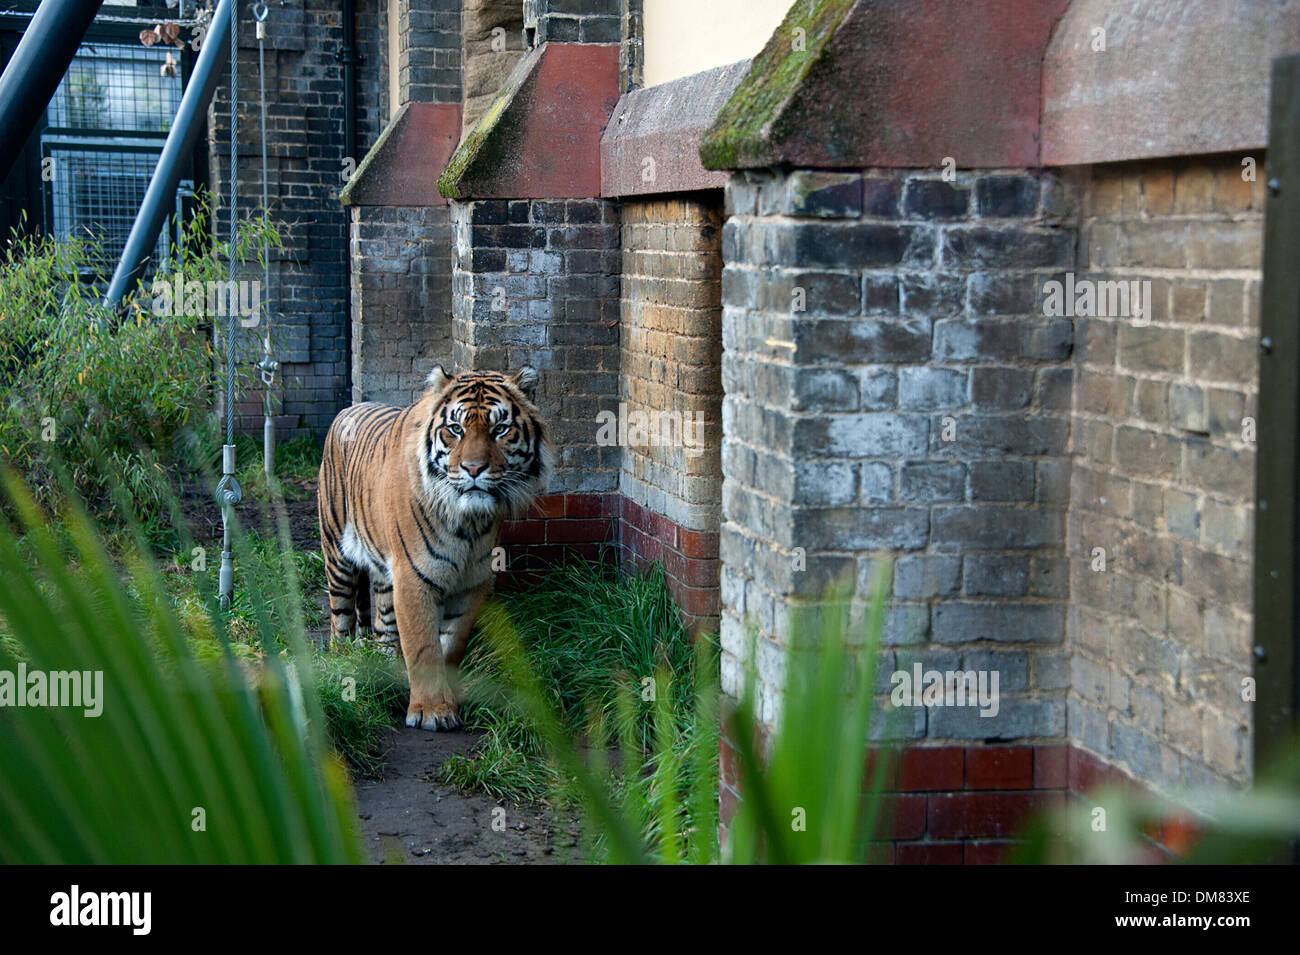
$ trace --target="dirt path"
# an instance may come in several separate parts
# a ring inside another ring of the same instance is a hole
[[[551,819],[544,809],[518,806],[479,795],[470,795],[436,781],[443,760],[471,749],[479,735],[467,732],[437,733],[402,727],[393,730],[392,745],[386,754],[385,776],[380,781],[356,780],[356,794],[367,853],[372,864],[484,864],[549,863],[554,861]],[[562,844],[571,841],[566,833],[560,833]]]

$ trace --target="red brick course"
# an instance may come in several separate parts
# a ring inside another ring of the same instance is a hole
[[[1140,783],[1067,743],[1046,745],[878,747],[870,752],[862,791],[869,792],[877,767],[883,766],[881,783],[881,820],[869,849],[869,860],[876,864],[925,865],[984,865],[1005,863],[1019,844],[1018,838],[1037,815],[1082,800],[1095,788],[1118,785],[1135,794],[1143,791]],[[1146,834],[1152,840],[1144,857],[1156,863],[1173,861],[1193,846],[1200,830],[1195,820],[1175,814],[1150,827]],[[720,746],[723,788],[720,805],[725,825],[738,805],[742,791],[733,747],[724,739]]]
[[[497,587],[503,592],[537,584],[546,569],[562,565],[576,556],[618,564],[625,570],[663,564],[669,590],[692,633],[716,632],[719,616],[719,534],[686,529],[617,494],[542,495],[525,518],[503,522],[500,544],[506,548],[507,569],[498,574]]]
[[[719,582],[720,562],[717,558],[719,537],[717,533],[688,530],[624,497],[621,512],[621,561],[625,567],[644,567],[655,562],[663,564],[670,593],[679,605],[689,629],[695,634],[717,630],[720,609]]]

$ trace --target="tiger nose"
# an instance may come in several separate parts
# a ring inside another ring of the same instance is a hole
[[[461,468],[468,472],[471,477],[476,477],[487,468],[486,463],[478,462],[467,462],[461,461]]]

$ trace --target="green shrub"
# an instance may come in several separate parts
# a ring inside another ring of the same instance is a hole
[[[213,347],[210,319],[182,309],[155,309],[150,286],[141,285],[123,314],[113,314],[102,305],[99,249],[87,242],[16,236],[7,244],[0,266],[0,457],[23,478],[40,505],[57,508],[60,500],[58,473],[65,470],[72,487],[105,527],[123,527],[129,518],[143,522],[148,530],[161,518],[167,497],[189,473],[216,462],[221,440],[213,416],[217,380],[214,370],[221,357]],[[183,243],[157,273],[158,282],[222,280],[226,277],[225,249],[209,240],[207,206],[201,201]],[[279,236],[264,218],[242,222],[238,254],[249,259],[264,239],[278,246]]]

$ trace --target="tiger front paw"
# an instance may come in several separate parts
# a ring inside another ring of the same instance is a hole
[[[408,708],[406,723],[407,727],[420,728],[432,731],[448,731],[456,729],[462,725],[454,702],[449,702],[444,700],[420,702],[412,700]]]

